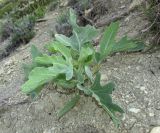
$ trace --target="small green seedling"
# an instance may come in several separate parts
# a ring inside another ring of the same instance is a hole
[[[124,111],[119,106],[112,102],[111,95],[115,88],[114,82],[110,82],[103,86],[100,84],[101,74],[99,73],[103,60],[108,56],[116,52],[127,51],[136,51],[144,48],[138,44],[134,41],[130,40],[126,37],[124,37],[118,41],[115,40],[116,34],[118,30],[119,26],[118,22],[113,23],[107,27],[101,40],[99,44],[99,49],[97,50],[93,47],[92,40],[100,33],[97,29],[92,26],[88,25],[84,27],[77,26],[76,20],[77,22],[76,16],[73,10],[71,8],[70,12],[69,21],[73,28],[73,33],[71,37],[67,37],[63,35],[59,34],[55,34],[55,40],[46,47],[50,54],[43,54],[38,51],[35,46],[32,46],[32,55],[33,61],[31,65],[25,66],[25,70],[27,74],[27,81],[23,84],[21,89],[23,93],[34,95],[38,94],[45,84],[49,83],[53,83],[59,86],[67,91],[71,90],[75,92],[75,96],[62,108],[58,114],[59,117],[61,117],[70,110],[74,107],[81,97],[82,94],[89,96],[94,98],[98,103],[108,114],[111,118],[117,127],[120,123],[120,119],[115,113],[118,112],[123,115]]]

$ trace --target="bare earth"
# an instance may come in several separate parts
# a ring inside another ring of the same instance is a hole
[[[65,95],[57,93],[52,86],[46,86],[39,98],[32,100],[20,92],[20,86],[24,83],[23,78],[22,63],[30,61],[30,47],[33,43],[39,48],[43,50],[43,46],[48,42],[52,40],[50,32],[54,30],[56,12],[51,12],[46,15],[46,20],[48,21],[36,24],[37,35],[32,39],[30,43],[17,49],[17,50],[8,57],[0,61],[0,129],[0,133],[149,133],[152,128],[160,125],[160,56],[160,52],[158,51],[152,54],[135,53],[127,54],[117,54],[107,59],[102,68],[102,84],[112,80],[116,82],[117,88],[113,95],[115,101],[124,108],[125,114],[122,120],[122,125],[117,130],[114,126],[112,122],[102,109],[97,107],[97,105],[93,102],[91,98],[82,97],[78,105],[60,120],[57,117],[57,112],[63,105],[66,101],[72,97],[72,95]],[[118,38],[127,33],[131,37],[141,36],[141,30],[145,29],[148,22],[145,19],[140,11],[134,11],[120,21],[121,23],[121,27],[118,36]],[[120,2],[116,2],[117,6],[115,12],[119,10],[124,10],[130,6],[130,2],[126,2],[122,0]],[[145,42],[149,41],[146,37]],[[125,4],[126,8],[122,8]],[[117,7],[122,7],[118,9]]]

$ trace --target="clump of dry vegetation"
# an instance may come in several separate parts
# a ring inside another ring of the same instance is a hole
[[[93,26],[95,26],[96,23],[99,18],[108,12],[108,8],[106,3],[109,3],[109,1],[99,0],[80,0],[82,1],[76,0],[68,0],[67,6],[71,8],[75,11],[78,18],[77,19],[77,24],[80,26],[85,26],[89,24]],[[68,36],[72,35],[72,29],[69,23],[68,22],[68,9],[63,9],[63,10],[59,15],[57,18],[57,22],[56,29],[57,33],[62,34]]]
[[[0,42],[2,42],[6,40],[6,39],[10,40],[8,42],[2,51],[2,52],[0,50],[0,58],[2,58],[8,55],[9,55],[9,53],[22,44],[26,44],[33,38],[35,34],[34,30],[34,26],[37,20],[43,17],[44,17],[45,14],[47,10],[48,6],[54,0],[2,0],[4,1],[0,1]],[[4,54],[3,52],[4,50],[5,52]],[[57,0],[56,1],[53,2],[57,2]],[[1,56],[2,54],[3,56],[3,57]]]
[[[148,8],[147,14],[150,22],[150,25],[148,29],[150,29],[150,30],[154,35],[152,42],[154,45],[153,45],[155,49],[156,46],[156,48],[160,46],[160,0],[148,0],[149,7]]]

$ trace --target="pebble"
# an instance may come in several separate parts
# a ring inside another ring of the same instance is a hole
[[[160,133],[160,127],[154,127],[151,131],[150,133]]]
[[[146,88],[143,86],[141,87],[140,88],[141,91],[145,91]]]
[[[4,66],[10,66],[14,64],[14,61],[12,60],[8,60],[10,61],[5,62]]]
[[[128,111],[135,113],[139,113],[140,111],[140,109],[134,108],[130,108]]]
[[[149,113],[149,116],[152,117],[154,116],[154,113]]]
[[[7,75],[9,75],[14,71],[12,70],[8,70],[7,73]]]

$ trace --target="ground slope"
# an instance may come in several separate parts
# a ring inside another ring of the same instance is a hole
[[[18,49],[8,57],[1,61],[0,72],[0,133],[73,133],[144,133],[148,133],[154,127],[160,125],[160,99],[159,101],[160,93],[160,53],[158,52],[151,54],[142,53],[122,54],[117,54],[109,58],[104,62],[102,71],[102,83],[107,82],[111,80],[115,81],[117,85],[116,90],[113,95],[115,101],[124,108],[125,112],[122,122],[122,124],[119,129],[115,128],[112,122],[102,109],[98,108],[96,104],[89,98],[83,97],[77,107],[76,107],[59,121],[56,114],[56,113],[71,96],[69,95],[60,94],[51,86],[46,86],[46,89],[42,92],[41,96],[33,101],[20,92],[20,87],[23,82],[23,75],[21,67],[22,62],[30,62],[30,47],[33,43],[41,49],[42,49],[45,44],[51,40],[50,31],[54,29],[56,13],[50,12],[46,17],[47,21],[36,25],[37,34],[28,45],[23,46]],[[121,27],[118,36],[118,38],[127,33],[130,37],[141,36],[141,30],[143,30],[148,23],[137,9],[121,20]],[[115,4],[116,13],[119,10],[124,10],[130,7],[130,2],[121,1]],[[118,9],[117,7],[122,7]]]

